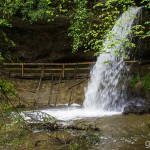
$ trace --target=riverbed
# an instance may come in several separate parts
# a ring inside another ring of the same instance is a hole
[[[141,115],[137,115],[131,114],[127,115],[115,114],[110,116],[94,117],[85,117],[72,120],[67,120],[63,121],[63,123],[71,125],[78,128],[76,129],[68,129],[51,131],[41,130],[35,130],[31,133],[27,134],[23,139],[24,141],[16,147],[11,146],[11,144],[0,146],[0,149],[5,150],[42,150],[99,150],[142,150],[146,149],[146,147],[150,149],[150,127],[148,126],[148,122],[150,119],[150,114]],[[99,130],[94,131],[87,127],[99,128]],[[77,130],[82,129],[84,130]]]
[[[85,119],[74,121],[74,123],[76,123],[83,122],[79,124],[81,125],[86,124],[94,124],[99,127],[101,128],[100,140],[99,144],[98,144],[93,147],[93,150],[95,149],[96,150],[141,150],[146,149],[146,147],[145,142],[147,145],[147,147],[150,147],[150,142],[146,142],[146,141],[150,141],[150,135],[149,137],[150,131],[150,129],[147,124],[149,119],[150,119],[150,115],[141,115],[141,116],[130,114],[132,115],[125,115],[127,116],[122,115],[106,116],[108,117],[95,118]]]
[[[150,147],[150,128],[148,125],[148,121],[150,120],[150,116],[149,114],[141,115],[133,115],[135,114],[125,115],[118,114],[116,115],[107,116],[99,117],[85,117],[81,119],[73,120],[66,120],[65,123],[68,124],[75,126],[79,128],[85,129],[90,126],[93,127],[101,129],[99,130],[101,131],[92,132],[91,137],[93,136],[94,137],[92,143],[91,140],[89,146],[87,146],[88,142],[84,141],[86,144],[86,149],[91,150],[143,150]],[[61,140],[65,142],[63,143],[58,142],[51,140],[47,140],[50,142],[46,142],[42,144],[40,143],[36,149],[40,149],[47,150],[47,149],[54,150],[59,150],[57,149],[64,150],[74,150],[79,149],[83,150],[85,149],[84,144],[80,146],[78,142],[81,142],[77,140],[77,142],[72,144],[78,144],[79,148],[74,148],[75,145],[69,146],[69,145],[73,143],[65,144],[65,143],[68,139],[74,139],[74,137],[80,138],[80,136],[82,141],[82,136],[88,134],[88,130],[79,131],[81,130],[63,130],[65,131],[59,130],[61,131],[55,131],[48,133],[52,137],[56,137]],[[34,138],[35,141],[37,139],[39,135],[44,134],[39,132],[40,133],[31,133]]]

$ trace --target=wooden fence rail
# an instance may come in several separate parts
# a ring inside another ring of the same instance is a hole
[[[60,74],[63,79],[69,75],[70,76],[75,76],[80,77],[89,75],[90,70],[91,66],[96,62],[82,62],[78,63],[2,63],[1,66],[3,72],[7,74],[11,77],[17,77],[28,78],[32,78],[42,76],[42,78],[51,77],[60,77]]]
[[[78,63],[1,63],[0,66],[2,72],[10,76],[11,77],[31,78],[39,77],[46,78],[51,78],[56,77],[60,78],[60,75],[62,78],[73,77],[78,78],[87,76],[88,78],[90,71],[90,70],[95,63],[96,62],[82,62]],[[127,60],[125,61],[127,65],[131,65],[133,69],[137,69],[139,66],[141,70],[143,69],[150,70],[150,60],[131,60]]]

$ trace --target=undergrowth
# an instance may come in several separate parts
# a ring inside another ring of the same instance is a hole
[[[150,73],[146,73],[144,74],[139,74],[141,75],[135,74],[133,74],[131,78],[130,85],[132,88],[138,88],[145,92],[149,97],[150,95]]]

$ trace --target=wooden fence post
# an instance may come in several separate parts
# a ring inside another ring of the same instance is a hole
[[[65,70],[64,69],[65,69],[65,65],[63,64],[63,74],[62,75],[64,79]]]
[[[60,87],[62,74],[60,71],[59,83],[58,81],[57,93],[56,97],[55,106],[56,108],[57,103],[60,93]]]
[[[3,68],[3,61],[0,61],[0,67],[1,65],[0,70],[0,76],[2,76],[4,66]]]
[[[54,78],[52,74],[52,77],[50,87],[50,95],[48,103],[49,106],[50,104],[52,99],[53,87]]]
[[[41,70],[42,68],[41,75],[43,79],[44,77],[44,70],[45,68],[43,64],[42,66]]]
[[[24,77],[24,67],[23,63],[21,64],[22,68],[22,77]]]

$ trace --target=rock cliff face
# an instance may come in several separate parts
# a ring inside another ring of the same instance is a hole
[[[13,40],[16,44],[15,48],[6,53],[8,55],[14,56],[14,59],[19,59],[17,60],[32,62],[32,61],[37,62],[71,62],[88,61],[92,61],[94,58],[92,53],[88,53],[80,52],[73,54],[71,50],[72,40],[68,35],[68,30],[69,22],[70,21],[65,18],[60,18],[56,19],[56,21],[52,23],[51,24],[45,21],[40,21],[37,23],[31,24],[18,18],[13,18],[12,22],[13,26],[13,28],[5,30],[9,38]]]

